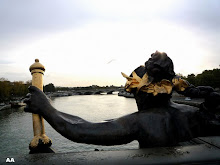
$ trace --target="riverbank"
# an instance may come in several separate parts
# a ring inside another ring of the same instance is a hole
[[[0,111],[3,110],[10,109],[11,107],[11,105],[9,103],[8,105],[4,105],[0,106]]]
[[[173,91],[171,100],[176,103],[180,104],[184,104],[197,107],[200,107],[200,105],[203,101],[204,103],[204,98],[192,98],[186,97],[175,92],[174,93]],[[129,93],[125,91],[122,91],[118,93],[118,96],[122,96],[128,98],[134,98],[134,95],[131,93]]]
[[[12,101],[8,104],[4,104],[0,105],[0,111],[9,109],[14,108],[19,108],[25,106],[26,104],[21,101]]]

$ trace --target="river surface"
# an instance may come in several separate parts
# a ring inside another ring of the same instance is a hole
[[[78,96],[58,97],[51,100],[53,106],[60,111],[78,116],[88,121],[93,122],[100,122],[105,120],[117,118],[124,115],[132,113],[137,111],[137,107],[134,99],[130,98],[120,97],[116,95],[87,95],[83,96]],[[11,157],[12,155],[23,154],[28,154],[29,150],[28,146],[33,137],[32,118],[32,113],[25,113],[22,107],[18,109],[9,109],[0,111],[0,156],[7,157]],[[103,146],[83,144],[73,142],[65,138],[58,133],[45,121],[45,127],[47,136],[52,140],[52,146],[57,153],[69,152],[92,151],[96,149],[103,150],[115,150],[134,149],[138,149],[138,142],[134,141],[130,143],[125,145],[109,146]]]

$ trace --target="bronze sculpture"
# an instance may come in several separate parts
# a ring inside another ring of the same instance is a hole
[[[139,111],[119,118],[100,123],[91,123],[77,116],[66,114],[55,109],[50,103],[46,95],[34,86],[29,87],[30,92],[27,96],[25,100],[27,104],[25,111],[38,114],[44,117],[51,126],[58,132],[65,137],[75,142],[100,145],[115,145],[128,143],[134,140],[138,141],[141,148],[160,146],[170,146],[175,145],[179,142],[186,141],[199,136],[220,135],[220,118],[216,113],[220,111],[220,94],[215,92],[211,87],[195,87],[174,74],[172,60],[168,57],[166,53],[160,53],[157,50],[145,64],[145,66],[141,66],[134,70],[130,76],[123,73],[122,74],[127,80],[125,87],[127,91],[134,94]],[[172,90],[175,90],[179,93],[193,97],[204,97],[205,101],[200,108],[173,103],[170,99],[172,96]]]

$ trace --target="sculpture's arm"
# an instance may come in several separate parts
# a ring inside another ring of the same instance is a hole
[[[42,115],[53,128],[62,135],[67,138],[73,141],[81,143],[93,144],[102,145],[111,145],[124,144],[132,141],[133,140],[137,139],[138,133],[136,117],[136,113],[122,117],[118,119],[100,123],[92,123],[82,119],[82,118],[64,113],[57,110],[52,106],[47,98],[44,93],[39,90],[36,87],[32,86],[29,87],[30,93],[27,97],[25,101],[27,104],[25,111],[36,113]]]
[[[214,89],[212,87],[208,86],[199,86],[195,87],[195,86],[191,84],[187,81],[179,77],[174,77],[172,81],[174,85],[174,87],[177,93],[181,94],[188,97],[205,98],[210,95],[211,92],[214,92]]]
[[[198,86],[196,87],[190,84],[189,88],[188,86],[184,91],[178,92],[184,95],[185,96],[199,98],[205,98],[209,96],[210,94],[210,93],[214,92],[214,89],[212,87],[208,86]]]
[[[220,111],[220,94],[216,92],[215,92],[213,88],[209,86],[199,86],[195,87],[195,86],[191,84],[187,81],[180,78],[175,78],[173,81],[174,86],[177,92],[178,93],[188,97],[203,98],[205,99],[205,101],[202,105],[202,108],[211,111],[215,112]]]

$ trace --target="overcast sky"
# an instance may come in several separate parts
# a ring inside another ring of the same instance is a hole
[[[52,83],[56,86],[65,86],[112,85],[124,85],[126,80],[121,76],[121,72],[129,74],[137,67],[144,64],[151,54],[157,50],[167,53],[173,61],[175,72],[185,75],[192,73],[198,74],[207,69],[219,68],[220,60],[220,49],[219,45],[220,41],[220,0],[214,0],[141,0],[52,0],[0,0],[0,76],[12,81],[24,81],[31,80],[31,75],[29,71],[29,66],[33,63],[35,58],[39,58],[40,62],[45,66],[46,70],[44,78],[44,84]]]

